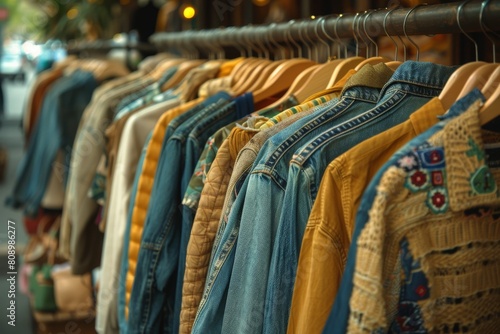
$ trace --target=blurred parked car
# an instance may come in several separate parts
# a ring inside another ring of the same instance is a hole
[[[25,59],[22,54],[5,53],[1,55],[0,62],[0,73],[3,78],[8,78],[13,80],[16,79],[20,80],[23,82],[25,81],[26,77],[24,69]]]

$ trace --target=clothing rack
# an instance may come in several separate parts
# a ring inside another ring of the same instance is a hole
[[[80,43],[73,45],[68,46],[68,53],[78,55],[78,54],[91,53],[93,52],[98,53],[106,53],[112,50],[117,50],[122,49],[127,50],[150,51],[148,52],[156,51],[155,46],[147,43],[117,43],[111,40],[96,40],[98,41]]]
[[[365,36],[375,37],[388,35],[395,36],[444,34],[466,32],[477,32],[482,31],[480,20],[481,12],[483,12],[482,18],[483,26],[487,31],[499,31],[500,27],[497,22],[500,17],[500,1],[490,1],[486,0],[432,5],[420,5],[412,8],[384,9],[376,10],[355,14],[342,14],[263,26],[252,26],[221,28],[211,30],[189,31],[173,33],[157,33],[151,37],[151,42],[160,50],[174,47],[188,50],[194,48],[208,49],[239,45],[247,41],[254,43],[266,41],[283,44],[289,42],[291,38],[297,43],[306,39],[311,42],[318,42],[326,40],[325,30],[331,40],[334,35],[338,39],[354,37],[354,32],[364,40]],[[457,18],[457,11],[462,3],[459,22]]]
[[[147,43],[126,41],[126,43],[121,43],[111,40],[98,40],[90,42],[84,42],[76,43],[67,47],[67,51],[69,55],[75,55],[81,58],[94,57],[101,57],[106,55],[113,50],[126,50],[126,65],[132,70],[136,68],[132,64],[131,55],[132,57],[132,51],[138,51],[148,55],[157,53],[157,49],[154,45]]]

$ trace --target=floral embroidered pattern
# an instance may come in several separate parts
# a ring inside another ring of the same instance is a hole
[[[429,186],[429,175],[427,171],[418,169],[413,171],[409,173],[409,177],[407,179],[406,186],[413,192],[421,191]]]
[[[397,163],[399,167],[406,170],[406,171],[410,171],[418,167],[417,159],[414,155],[410,154],[399,159]]]
[[[421,285],[417,287],[416,291],[415,291],[418,296],[422,298],[423,297],[427,294],[427,287],[423,285]]]
[[[436,214],[446,212],[449,202],[446,188],[442,187],[437,187],[429,191],[427,199],[427,204],[430,209]]]

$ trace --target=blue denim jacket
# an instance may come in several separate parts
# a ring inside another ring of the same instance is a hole
[[[118,320],[120,333],[125,334],[127,333],[127,321],[125,316],[126,278],[128,270],[129,248],[132,216],[139,182],[148,146],[152,136],[152,132],[151,132],[145,142],[141,154],[137,167],[133,185],[131,191],[130,200],[127,217],[126,228],[124,236],[123,250],[122,255],[118,291]]]
[[[357,245],[356,241],[369,218],[368,214],[377,193],[377,186],[385,172],[389,167],[393,165],[402,157],[408,154],[413,148],[421,145],[446,125],[448,121],[459,115],[465,111],[476,101],[484,98],[479,90],[475,89],[455,103],[446,114],[440,117],[441,121],[408,143],[395,154],[391,158],[375,175],[366,189],[362,198],[356,217],[356,223],[354,229],[348,254],[346,266],[336,298],[323,332],[329,334],[333,333],[342,334],[346,334],[349,316],[349,302],[353,288],[353,279],[355,267],[357,249]]]
[[[269,238],[273,239],[275,229],[266,233],[272,226],[272,221],[277,221],[279,216],[272,220],[272,212],[279,213],[279,209],[267,208],[274,203],[280,202],[280,186],[270,181],[272,189],[266,188],[269,184],[258,190],[254,189],[250,190],[251,180],[255,177],[266,177],[256,173],[255,168],[251,176],[246,180],[231,211],[224,236],[219,242],[220,246],[213,258],[206,285],[206,290],[198,311],[193,330],[202,332],[208,330],[207,325],[214,332],[220,331],[221,317],[225,317],[222,332],[239,332],[248,329],[247,324],[252,326],[251,330],[259,330],[262,323],[265,294],[265,289],[252,289],[252,284],[248,282],[240,284],[232,282],[243,276],[240,271],[232,268],[234,256],[234,243],[238,234],[239,222],[256,222],[254,227],[259,233],[250,231],[244,236],[250,240],[253,236],[264,244],[258,246],[258,263],[265,263],[267,258],[266,271],[269,264],[272,241],[266,242]],[[305,140],[327,127],[330,121],[339,115],[357,100],[353,98],[340,102],[336,100],[319,107],[315,113],[299,121],[266,142],[260,152],[256,160],[256,165],[260,160],[265,161],[276,152],[275,157],[284,152],[289,155],[288,159],[276,159],[285,169],[293,151],[288,148],[294,145],[299,145],[299,140]],[[255,307],[250,306],[250,311],[242,309],[240,300],[234,302],[239,305],[230,304],[233,300],[228,298],[226,307],[222,298],[232,286],[228,286],[230,277],[233,286],[237,293],[232,297],[240,297],[242,290],[245,294],[244,301],[251,303],[260,303],[259,311],[255,311]],[[242,267],[249,266],[251,261],[247,262],[247,257],[252,258],[256,256],[247,244],[240,247],[240,239],[235,253],[240,252],[246,253],[240,258],[242,262]],[[368,97],[364,96],[359,96],[360,103],[366,103],[365,110],[370,108],[369,104],[374,105],[378,97],[379,90],[375,90],[373,94],[367,93]],[[264,286],[267,282],[267,272],[259,270],[255,271],[258,275],[251,275],[257,286]],[[257,315],[250,321],[245,321],[234,313],[239,309],[243,313]],[[256,204],[247,202],[245,194],[250,195],[254,202],[263,201]],[[246,328],[234,329],[225,326],[238,325]],[[238,320],[228,320],[234,315]],[[291,133],[295,133],[294,137],[289,139]],[[244,290],[236,286],[245,286]],[[276,189],[276,194],[269,194]],[[244,212],[245,208],[252,212]],[[260,314],[260,321],[256,318]]]
[[[333,122],[342,122],[363,112],[375,105],[379,94],[379,89],[363,87],[354,87],[348,90],[351,94],[344,94],[337,105],[330,109],[332,116],[324,119],[318,117],[296,131],[290,132],[295,128],[286,129],[268,141],[276,145],[269,145],[261,150],[265,155],[261,156],[261,160],[256,162],[251,173],[241,218],[241,222],[231,279],[229,287],[226,308],[224,315],[223,332],[246,332],[245,321],[238,322],[237,319],[245,319],[252,326],[252,330],[262,331],[268,280],[271,260],[280,214],[284,204],[284,198],[287,181],[288,167],[295,150],[327,129],[331,127]],[[280,303],[284,301],[280,297],[279,304],[273,306],[275,311],[288,307]],[[270,332],[275,330],[276,323],[271,323],[269,327]]]
[[[359,116],[343,123],[337,122],[338,126],[329,129],[309,142],[296,151],[290,165],[286,190],[272,258],[267,291],[264,333],[280,333],[286,331],[300,249],[305,228],[325,169],[332,160],[357,144],[408,119],[409,115],[439,93],[454,69],[449,67],[427,63],[410,62],[401,65],[383,88],[380,100],[375,107]],[[435,86],[427,83],[433,81]],[[348,96],[351,92],[345,92]]]
[[[178,261],[181,229],[180,184],[179,180],[182,176],[184,160],[184,150],[183,145],[193,126],[190,122],[194,112],[194,117],[212,112],[228,103],[230,96],[223,91],[204,101],[198,108],[194,108],[195,112],[190,111],[172,120],[167,128],[151,194],[151,198],[143,232],[136,271],[129,308],[129,331],[134,333],[159,332],[163,331],[168,332],[173,331],[173,311],[175,298],[181,291],[176,291],[176,272]]]
[[[205,144],[209,137],[222,127],[230,123],[240,119],[254,111],[253,100],[253,95],[249,93],[237,98],[219,110],[203,116],[199,118],[193,118],[193,127],[186,140],[184,170],[182,176],[180,197],[182,200],[193,174]],[[187,250],[192,226],[196,212],[190,207],[183,205],[182,210],[182,223],[180,247],[177,276],[177,291],[174,310],[174,330],[180,327],[180,315],[182,303],[182,291],[186,258]]]
[[[242,212],[249,183],[249,177],[247,177],[242,184],[237,186],[240,190],[236,199],[227,218],[227,222],[223,224],[221,236],[218,235],[214,243],[214,247],[205,285],[204,291],[193,326],[192,333],[220,333],[222,329],[222,320],[224,316],[224,311],[226,307],[226,297],[233,268],[236,240],[238,236]],[[325,104],[315,108],[316,113],[312,114],[297,121],[291,126],[296,126],[299,121],[302,124],[307,124],[306,120],[311,116],[323,113],[336,104],[339,100],[332,100]],[[262,153],[269,141],[269,139],[264,145],[256,159],[256,163],[262,157]],[[336,113],[329,113],[329,117],[333,117]]]
[[[78,127],[82,114],[87,106],[98,83],[91,73],[78,70],[69,76],[61,78],[53,84],[44,98],[39,118],[25,154],[18,167],[15,184],[12,194],[6,201],[7,205],[17,208],[25,206],[25,212],[29,217],[37,215],[53,167],[66,184],[68,175],[71,152]],[[55,165],[54,161],[59,150],[63,152],[65,162],[63,166]]]

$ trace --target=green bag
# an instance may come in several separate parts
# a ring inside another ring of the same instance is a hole
[[[54,291],[54,286],[51,274],[52,264],[44,264],[42,265],[34,265],[33,270],[30,276],[30,291],[33,297],[33,307],[35,311],[42,312],[56,312],[57,308]]]
[[[43,229],[38,231],[38,239],[43,241],[45,254],[40,258],[46,261],[42,261],[34,262],[32,272],[29,281],[29,287],[34,301],[32,301],[34,310],[40,312],[56,312],[58,308],[55,297],[55,291],[54,284],[51,273],[52,267],[56,264],[62,262],[57,255],[58,236],[60,223],[60,218],[58,218],[49,231],[44,233]]]

